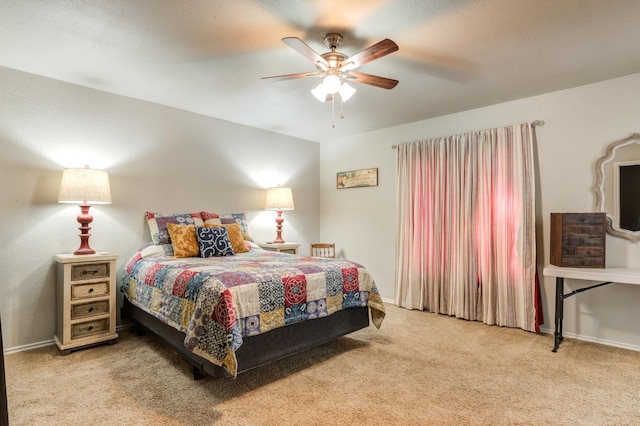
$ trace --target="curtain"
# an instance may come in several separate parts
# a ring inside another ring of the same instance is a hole
[[[534,201],[535,187],[532,126],[529,123],[400,145],[397,149],[397,209],[398,223],[396,247],[395,302],[399,306],[411,309],[419,309],[502,326],[521,328],[530,331],[538,331],[536,316],[536,259]]]

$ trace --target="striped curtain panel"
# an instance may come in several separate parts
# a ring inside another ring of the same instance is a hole
[[[515,327],[534,332],[539,330],[536,320],[536,258],[534,202],[535,186],[532,126],[529,123],[401,145],[397,147],[397,189],[398,223],[396,247],[395,301],[398,306],[429,311],[502,326]]]

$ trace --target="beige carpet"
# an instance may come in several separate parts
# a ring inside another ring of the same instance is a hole
[[[236,380],[226,379],[193,381],[185,362],[149,335],[141,337],[125,331],[117,344],[78,351],[62,358],[53,346],[6,356],[10,425],[265,425],[288,424],[323,425],[447,425],[579,424],[600,425],[640,425],[640,353],[568,339],[562,344],[558,353],[551,353],[552,337],[496,327],[418,311],[410,311],[387,305],[388,315],[380,331],[372,327],[302,354],[240,375]]]

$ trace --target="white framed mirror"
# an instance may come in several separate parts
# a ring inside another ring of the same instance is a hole
[[[640,241],[640,134],[634,133],[630,137],[611,143],[607,148],[604,156],[598,159],[595,165],[595,172],[596,182],[593,189],[595,196],[594,211],[607,213],[607,232],[612,235],[630,240],[634,242]]]

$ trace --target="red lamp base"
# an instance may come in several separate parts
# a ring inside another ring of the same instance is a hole
[[[95,250],[91,249],[89,245],[90,231],[90,224],[93,220],[93,216],[89,214],[90,205],[82,204],[80,206],[81,210],[81,214],[77,216],[77,220],[81,225],[79,229],[81,233],[79,234],[81,241],[80,247],[73,253],[76,255],[82,255],[95,254]]]
[[[282,215],[282,210],[278,210],[277,212],[277,216],[275,220],[277,224],[276,228],[277,232],[276,240],[275,238],[273,242],[274,243],[279,243],[277,244],[285,243],[285,242],[282,237],[282,231],[284,219]]]

